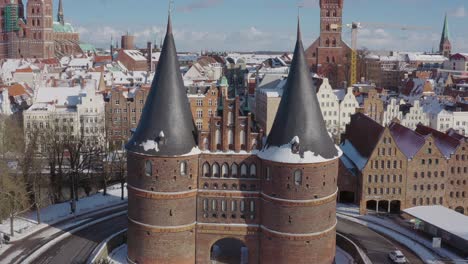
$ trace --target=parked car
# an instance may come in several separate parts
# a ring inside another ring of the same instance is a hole
[[[407,263],[407,259],[406,258],[400,250],[396,250],[389,253],[389,257],[393,262],[394,263]]]

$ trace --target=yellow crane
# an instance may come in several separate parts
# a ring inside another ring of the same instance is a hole
[[[333,24],[329,27],[333,30],[340,28],[344,28],[346,27],[351,29],[351,48],[352,52],[351,57],[350,82],[350,85],[357,83],[357,64],[358,60],[357,55],[357,46],[358,30],[362,28],[369,28],[390,29],[407,31],[410,30],[431,30],[434,28],[428,27],[412,26],[404,25],[383,23],[361,22],[353,22],[350,24],[339,25],[337,24]]]

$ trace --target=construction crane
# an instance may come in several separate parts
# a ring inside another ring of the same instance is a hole
[[[339,28],[351,28],[351,34],[352,38],[351,45],[352,52],[351,57],[351,66],[350,81],[350,85],[356,84],[357,80],[357,43],[358,33],[359,29],[364,28],[369,28],[390,29],[401,30],[405,31],[414,30],[431,30],[434,28],[428,27],[410,26],[406,25],[392,24],[380,23],[358,22],[353,22],[350,24],[343,24],[345,25],[334,24],[330,25],[331,30],[336,30]]]

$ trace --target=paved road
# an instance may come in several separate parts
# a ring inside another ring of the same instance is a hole
[[[120,215],[82,230],[72,235],[49,249],[33,262],[41,264],[62,264],[66,263],[73,264],[84,263],[90,254],[98,244],[113,234],[126,228],[127,226],[127,215]],[[391,264],[387,256],[389,252],[397,249],[401,250],[412,264],[418,264],[423,263],[419,258],[406,248],[393,241],[382,236],[366,227],[360,225],[343,219],[339,219],[337,229],[337,231],[351,239],[362,248],[373,262],[377,264]],[[64,229],[56,235],[48,237],[47,234],[51,230],[44,230],[24,240],[17,243],[1,256],[0,259],[4,259],[4,257],[11,253],[21,251],[22,253],[11,262],[6,263],[19,263],[31,252],[52,239],[63,233],[73,228],[71,227]],[[84,215],[76,219],[81,222],[80,225],[108,215],[126,210],[126,207],[118,209],[115,209],[109,212],[104,212],[92,217]],[[61,223],[62,227],[67,223]]]
[[[85,263],[91,253],[102,241],[127,227],[127,215],[122,215],[97,224],[74,234],[52,247],[44,254],[34,260],[34,264],[62,264],[66,263],[71,264],[80,264]]]
[[[376,264],[389,264],[393,263],[388,258],[388,253],[397,249],[401,250],[408,260],[408,263],[415,264],[423,264],[423,261],[419,259],[416,255],[406,248],[396,242],[389,239],[379,234],[368,228],[350,221],[342,219],[339,219],[337,229],[337,231],[349,238],[364,250],[372,262]]]
[[[74,219],[66,220],[53,225],[35,233],[32,235],[21,240],[13,242],[11,247],[0,256],[0,264],[9,263],[20,263],[30,254],[48,242],[61,235],[79,226],[93,221],[109,215],[127,210],[127,205],[122,206],[117,206],[112,209],[107,210],[100,213],[92,212],[79,216]]]

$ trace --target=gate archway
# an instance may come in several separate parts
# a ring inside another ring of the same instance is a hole
[[[455,211],[459,213],[464,214],[464,208],[460,206],[461,207],[457,207],[456,206]]]
[[[215,242],[212,246],[210,252],[210,259],[212,264],[248,264],[248,249],[246,245],[241,240],[233,238],[224,238]]]

